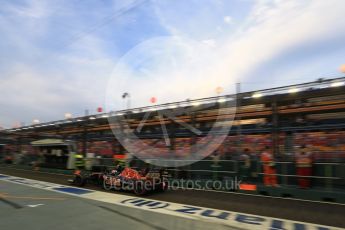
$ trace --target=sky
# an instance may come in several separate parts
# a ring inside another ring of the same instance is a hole
[[[103,107],[106,111],[125,109],[126,103],[121,97],[124,92],[130,93],[131,107],[150,105],[150,97],[157,97],[157,104],[181,100],[215,96],[217,87],[224,88],[222,94],[235,93],[235,83],[240,82],[242,91],[255,90],[311,81],[321,78],[331,78],[343,76],[338,67],[345,63],[345,1],[339,0],[142,0],[3,0],[0,7],[0,127],[10,128],[19,124],[30,125],[35,118],[43,122],[63,119],[65,113],[71,113],[74,117],[83,115],[86,108],[91,113],[96,113],[96,107]]]

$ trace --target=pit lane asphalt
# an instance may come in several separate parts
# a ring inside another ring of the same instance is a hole
[[[142,230],[161,230],[176,229],[187,230],[192,229],[209,230],[217,229],[221,230],[226,229],[234,229],[218,223],[210,222],[180,217],[138,209],[111,204],[73,196],[12,183],[4,181],[0,181],[0,229],[4,229],[18,230],[22,229],[31,230],[43,229],[58,230],[64,229],[73,230],[115,229]]]
[[[249,214],[267,216],[298,221],[345,228],[345,221],[344,217],[345,209],[345,205],[288,199],[273,198],[269,197],[244,195],[245,194],[228,193],[194,190],[176,190],[174,191],[167,191],[163,193],[155,193],[147,195],[146,197],[152,199],[170,202],[182,203],[186,204],[224,210],[247,213]],[[39,172],[0,167],[0,173],[15,176],[44,181],[60,184],[68,185],[67,179],[71,178],[71,176],[56,174],[51,174]],[[103,191],[103,189],[91,185],[86,188],[97,190]],[[131,196],[135,196],[134,194],[127,192],[117,192]]]

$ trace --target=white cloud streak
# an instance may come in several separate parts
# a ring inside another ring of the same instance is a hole
[[[287,52],[314,43],[331,44],[333,40],[345,35],[345,22],[343,14],[345,7],[345,2],[337,0],[325,1],[321,0],[311,1],[259,1],[252,10],[247,19],[236,31],[225,35],[217,41],[217,47],[211,49],[202,46],[203,38],[207,32],[199,34],[194,31],[185,30],[185,26],[181,25],[182,30],[178,30],[179,24],[168,24],[173,19],[167,18],[163,7],[159,9],[160,20],[181,43],[177,45],[171,40],[167,41],[161,40],[145,43],[133,50],[132,59],[154,59],[154,65],[149,61],[150,74],[141,75],[136,70],[114,73],[122,76],[114,77],[124,84],[118,84],[118,90],[123,88],[137,95],[133,104],[139,106],[148,104],[148,99],[152,96],[156,96],[161,103],[194,98],[212,96],[215,88],[220,85],[226,89],[226,93],[233,92],[235,82],[257,78],[254,71],[262,65],[270,62]],[[195,28],[199,31],[205,20],[217,22],[214,17],[220,17],[215,11],[213,17],[204,18],[190,17],[187,28]],[[260,80],[274,79],[279,76],[260,76]],[[171,46],[179,53],[170,52]],[[200,11],[210,7],[206,4]],[[187,38],[196,39],[191,43]],[[179,64],[173,67],[174,62]],[[211,39],[205,41],[215,41]]]
[[[225,93],[234,92],[234,82],[258,78],[255,73],[257,69],[294,50],[299,50],[311,44],[331,46],[334,41],[345,37],[345,2],[340,0],[317,0],[313,1],[285,0],[283,1],[259,1],[254,5],[244,21],[238,21],[226,9],[226,1],[207,1],[199,2],[179,1],[179,4],[172,5],[168,2],[154,1],[152,13],[162,25],[172,36],[168,38],[158,37],[143,43],[133,49],[120,60],[121,68],[115,70],[112,75],[113,84],[107,85],[112,108],[122,109],[121,94],[126,91],[131,93],[133,106],[148,105],[150,96],[156,96],[159,103],[210,96],[214,96],[216,86],[225,87]],[[0,12],[0,31],[3,35],[1,48],[4,54],[0,56],[2,63],[0,67],[0,90],[3,95],[0,99],[0,105],[4,108],[0,112],[0,124],[9,126],[16,121],[29,121],[36,117],[42,120],[61,119],[64,113],[81,114],[84,108],[94,108],[103,104],[107,80],[119,58],[119,54],[109,54],[107,45],[112,42],[110,37],[106,38],[96,31],[79,39],[58,52],[49,50],[49,45],[43,46],[44,38],[54,39],[54,26],[63,26],[62,42],[76,34],[76,28],[88,28],[82,19],[86,16],[73,11],[68,5],[50,5],[38,0],[28,2],[19,7],[8,4],[3,6]],[[267,77],[261,76],[254,81],[265,81]],[[59,13],[57,18],[56,8],[63,9],[63,13]],[[294,69],[290,71],[296,76],[298,70]],[[101,12],[96,18],[100,19],[104,18]],[[236,23],[223,25],[231,21]],[[315,64],[310,68],[318,68]],[[290,72],[286,72],[284,76],[288,76]],[[270,76],[272,80],[278,76]]]

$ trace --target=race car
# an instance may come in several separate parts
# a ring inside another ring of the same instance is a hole
[[[124,167],[119,165],[112,169],[104,167],[105,168],[94,168],[89,172],[85,172],[77,170],[74,175],[74,179],[69,182],[74,183],[72,184],[79,186],[84,186],[87,184],[94,184],[102,187],[107,190],[122,190],[133,191],[135,194],[140,195],[146,194],[147,192],[154,191],[164,191],[168,188],[167,177],[167,171],[160,169],[152,169],[146,168],[138,171],[129,167]]]

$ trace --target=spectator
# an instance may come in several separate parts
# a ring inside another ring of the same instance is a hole
[[[250,177],[250,172],[251,162],[250,158],[249,149],[247,148],[246,147],[241,155],[240,154],[239,161],[239,172],[241,177],[243,181],[248,181],[248,180]]]
[[[310,176],[312,175],[312,155],[308,149],[305,145],[302,145],[299,152],[297,153],[296,158],[296,171],[298,178],[298,184],[300,188],[305,189],[310,188],[310,184],[311,180]]]
[[[263,165],[263,177],[264,185],[267,186],[273,186],[277,187],[277,178],[276,173],[275,164],[271,148],[268,146],[266,146],[264,151],[262,152],[261,157],[261,162]]]

